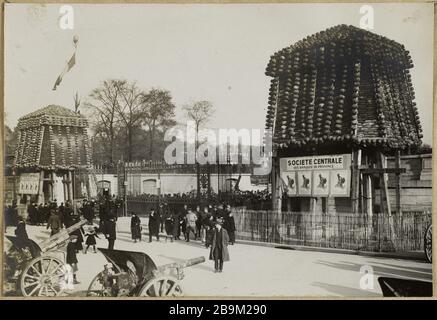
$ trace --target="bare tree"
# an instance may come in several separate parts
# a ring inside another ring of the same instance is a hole
[[[117,113],[120,93],[120,89],[126,81],[118,80],[106,80],[101,85],[101,86],[93,90],[90,95],[91,100],[84,104],[85,106],[90,109],[94,116],[95,124],[99,129],[99,134],[104,134],[108,140],[109,146],[109,162],[114,164],[114,149],[117,130]]]
[[[118,93],[118,101],[115,109],[121,121],[125,127],[127,147],[127,161],[133,161],[133,133],[135,128],[139,126],[143,117],[143,92],[137,87],[135,82],[130,82],[125,81],[117,83]]]
[[[196,133],[195,141],[196,151],[198,147],[198,137],[199,129],[208,122],[214,113],[215,112],[213,104],[209,101],[202,100],[204,101],[197,101],[183,107],[183,108],[186,113],[187,118],[195,122],[195,135]]]
[[[156,135],[156,131],[161,129],[162,131],[171,126],[176,124],[174,119],[175,115],[174,111],[176,106],[172,102],[172,97],[170,92],[166,90],[153,89],[148,92],[143,94],[142,100],[143,108],[143,121],[149,132],[149,160],[153,160],[155,148],[154,144]]]

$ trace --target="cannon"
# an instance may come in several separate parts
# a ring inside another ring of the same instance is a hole
[[[104,270],[97,274],[90,284],[87,293],[87,297],[118,297],[122,296],[139,297],[175,297],[183,295],[183,290],[180,282],[184,277],[184,268],[205,262],[205,257],[199,257],[179,262],[156,266],[152,259],[146,254],[142,252],[137,252],[117,250],[111,250],[101,248],[97,249],[104,255],[108,262],[108,264],[104,266]]]
[[[77,230],[88,222],[85,220],[81,220],[68,228],[62,229],[57,233],[39,244],[30,239],[23,239],[13,236],[6,236],[7,239],[11,241],[13,249],[11,255],[15,255],[21,262],[18,266],[20,273],[17,277],[17,288],[23,296],[57,296],[61,294],[63,289],[62,281],[65,275],[65,261],[66,257],[65,248],[71,233]]]

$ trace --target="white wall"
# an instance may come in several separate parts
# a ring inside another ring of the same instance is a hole
[[[160,175],[161,183],[161,193],[182,193],[189,192],[197,188],[197,174],[168,174],[164,173]],[[138,195],[144,193],[143,186],[143,180],[153,179],[158,180],[158,174],[149,174],[139,173],[137,174],[129,174],[128,177],[128,186],[127,184],[128,193],[132,195]],[[251,191],[260,190],[264,190],[266,186],[257,186],[251,185],[250,174],[242,174],[239,186],[241,191],[253,190]],[[102,180],[111,181],[111,194],[118,195],[117,184],[117,176],[110,174],[96,174],[97,182]],[[211,187],[214,193],[218,191],[218,179],[217,174],[211,174]],[[230,177],[236,179],[237,179],[239,174],[235,174]]]

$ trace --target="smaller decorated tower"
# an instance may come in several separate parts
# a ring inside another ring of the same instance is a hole
[[[20,196],[39,203],[54,201],[56,199],[58,203],[77,198],[93,196],[93,186],[89,172],[91,165],[91,152],[87,133],[88,123],[85,117],[67,108],[55,105],[50,105],[20,118],[17,125],[18,133],[18,140],[15,155],[14,165],[16,172],[20,177],[18,191]]]

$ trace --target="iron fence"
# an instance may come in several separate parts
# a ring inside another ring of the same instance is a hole
[[[237,239],[292,245],[297,245],[346,249],[361,251],[392,252],[399,252],[422,251],[424,244],[424,236],[426,228],[431,222],[431,212],[405,212],[400,215],[393,215],[389,217],[385,214],[376,214],[371,217],[348,214],[328,214],[304,212],[281,212],[262,210],[247,210],[243,208],[235,208],[234,218],[237,230]]]

